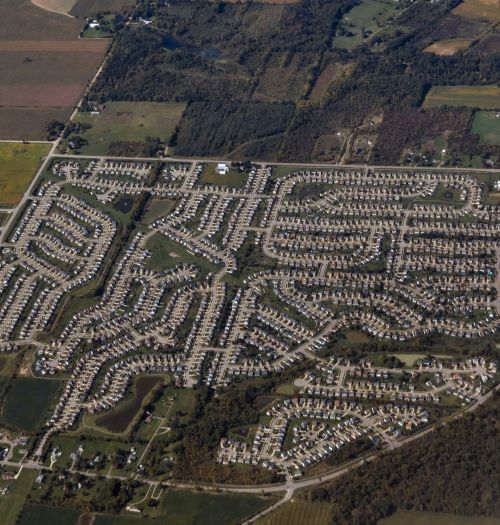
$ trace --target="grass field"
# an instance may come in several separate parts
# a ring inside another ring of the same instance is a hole
[[[484,19],[490,22],[496,22],[500,21],[500,6],[498,0],[463,0],[452,12],[452,14],[462,16],[469,18],[479,18]]]
[[[377,525],[500,525],[500,519],[462,516],[440,513],[431,513],[415,511],[398,511],[388,518],[379,521]]]
[[[8,482],[0,481],[0,490],[7,486],[9,489],[8,493],[4,496],[0,496],[0,520],[3,525],[15,525],[26,498],[37,475],[37,471],[33,470],[23,470],[20,474],[17,480],[9,481]]]
[[[440,40],[442,41],[435,42],[424,49],[424,53],[425,52],[431,53],[440,56],[450,56],[456,53],[469,47],[473,40],[469,38],[453,38],[455,39]]]
[[[28,378],[15,378],[12,388],[8,392],[3,410],[3,418],[5,422],[22,430],[29,431],[35,431],[39,429],[44,420],[45,415],[58,390],[61,383],[57,380],[48,379]]]
[[[216,163],[208,163],[205,164],[199,180],[202,185],[212,185],[236,187],[241,187],[245,184],[246,178],[246,174],[234,169],[230,169],[228,173],[223,175],[216,173]]]
[[[351,50],[360,44],[374,32],[392,16],[396,13],[398,4],[392,0],[364,0],[357,5],[344,15],[341,27],[347,34],[336,36],[333,41],[333,46],[339,48]]]
[[[22,514],[17,524],[18,525],[75,525],[77,524],[80,513],[79,511],[73,509],[41,505],[27,504],[22,510]]]
[[[19,202],[35,175],[43,159],[50,151],[50,145],[46,144],[30,144],[8,143],[0,143],[0,205],[9,206],[14,206]]]
[[[256,522],[256,525],[330,525],[330,516],[331,514],[330,505],[326,503],[314,503],[296,499],[279,507],[267,516],[262,518]]]
[[[500,108],[500,87],[494,86],[435,86],[430,90],[425,99],[423,107],[457,106],[477,107],[483,109],[495,109]]]
[[[480,144],[489,144],[500,145],[500,117],[497,112],[479,111],[475,113],[471,131],[480,135]]]
[[[147,137],[157,137],[164,141],[168,142],[182,116],[186,104],[178,103],[132,102],[109,102],[104,110],[97,116],[93,116],[89,113],[77,113],[74,122],[88,124],[92,127],[80,134],[89,143],[81,148],[82,154],[108,154],[110,146],[114,143],[124,142],[143,143]]]
[[[169,269],[183,263],[194,264],[199,267],[208,272],[217,271],[217,266],[211,263],[206,259],[190,253],[182,246],[161,234],[154,234],[148,241],[146,247],[151,253],[151,258],[146,261],[146,268],[156,271],[160,271]]]

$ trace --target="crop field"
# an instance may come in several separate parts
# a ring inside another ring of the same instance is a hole
[[[0,497],[0,513],[2,525],[16,525],[20,513],[25,501],[25,499],[30,490],[35,478],[37,474],[37,471],[24,469],[20,474],[18,479],[8,482],[0,481],[0,489],[8,488],[8,493]]]
[[[353,49],[363,42],[370,34],[374,32],[393,15],[397,12],[397,2],[390,0],[376,0],[368,1],[364,0],[343,16],[342,23],[342,28],[346,34],[336,36],[333,41],[334,47],[345,49]]]
[[[255,496],[230,494],[218,495],[178,490],[169,490],[160,505],[162,513],[168,520],[169,525],[235,525],[242,522],[244,518],[249,517],[271,504],[274,500]]]
[[[45,415],[55,397],[61,383],[60,381],[49,379],[27,378],[15,378],[12,388],[8,392],[3,410],[3,418],[6,423],[14,426],[22,430],[33,432],[39,429],[44,420]]]
[[[99,12],[111,12],[118,13],[129,7],[133,7],[135,4],[134,0],[75,0],[72,8],[69,12],[70,16],[81,17],[89,17],[94,15]]]
[[[137,143],[143,143],[147,137],[157,137],[164,141],[168,142],[182,116],[186,104],[145,102],[110,102],[99,115],[93,116],[89,113],[78,113],[75,118],[75,122],[88,124],[92,127],[80,134],[89,143],[80,150],[85,154],[107,154],[113,144],[126,142]]]
[[[55,524],[60,525],[77,525],[80,512],[76,510],[67,508],[47,506],[43,505],[28,504],[23,508],[22,513],[17,525],[51,525]]]
[[[74,6],[77,0],[32,0],[33,4],[39,7],[48,11],[55,12],[63,14],[68,14]]]
[[[496,86],[435,86],[430,90],[425,99],[424,103],[424,107],[450,106],[455,106],[478,107],[482,109],[500,109],[500,87]]]
[[[451,56],[458,52],[468,48],[474,39],[468,38],[457,38],[453,39],[442,40],[435,42],[424,49],[425,52],[430,53],[441,56]]]
[[[500,145],[500,118],[497,112],[490,112],[480,111],[475,113],[471,131],[480,135],[480,143],[485,144],[489,144]]]
[[[50,145],[46,144],[30,144],[8,143],[0,143],[0,205],[8,206],[12,206],[17,204],[33,179],[44,156],[46,156],[50,150]]]
[[[462,516],[450,514],[413,511],[398,511],[388,518],[379,521],[378,525],[500,525],[500,519],[479,517]]]
[[[316,503],[308,502],[303,500],[295,499],[281,506],[267,516],[262,518],[255,523],[258,525],[329,525],[331,513],[330,505],[326,503]]]
[[[452,12],[453,14],[471,18],[480,18],[491,22],[500,21],[500,9],[498,0],[463,0]]]
[[[85,24],[85,20],[79,20],[37,7],[28,0],[0,0],[0,67],[2,71],[0,82],[0,99],[2,103],[0,110],[0,139],[26,139],[33,140],[46,138],[46,126],[51,120],[66,121],[72,108],[81,96],[88,82],[100,63],[107,49],[108,43],[104,40],[85,40],[77,38]],[[74,0],[38,0],[50,4],[69,4]]]

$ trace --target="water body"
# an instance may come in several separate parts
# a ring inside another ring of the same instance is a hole
[[[134,419],[139,411],[145,398],[151,391],[154,387],[163,381],[162,377],[154,376],[143,376],[138,379],[135,388],[133,398],[119,404],[109,412],[97,418],[96,425],[115,433],[119,433],[125,431],[129,425]]]
[[[164,48],[171,50],[175,50],[179,49],[184,50],[208,60],[214,60],[220,57],[221,51],[214,47],[199,47],[182,41],[176,38],[170,34],[165,33],[161,33]]]
[[[130,212],[132,209],[134,203],[134,199],[130,197],[126,196],[121,198],[113,203],[113,208],[125,214]]]

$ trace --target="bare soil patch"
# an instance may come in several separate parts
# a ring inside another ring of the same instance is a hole
[[[4,108],[0,107],[0,140],[45,140],[47,135],[46,131],[46,127],[49,122],[53,120],[65,122],[69,117],[73,108],[24,108],[8,107]]]
[[[439,41],[432,44],[425,48],[423,52],[431,53],[440,56],[451,56],[458,52],[468,48],[473,41],[473,39],[467,38],[460,39],[452,39]]]

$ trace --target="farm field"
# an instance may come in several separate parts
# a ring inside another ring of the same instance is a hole
[[[281,506],[276,510],[256,522],[256,525],[329,525],[331,513],[330,505],[326,503],[314,503],[298,499],[295,499]]]
[[[135,0],[76,0],[72,8],[69,12],[70,15],[76,17],[89,17],[94,15],[99,12],[111,12],[118,13],[128,8],[132,8],[135,4]]]
[[[77,39],[85,24],[84,19],[76,19],[43,9],[35,5],[29,0],[0,0],[0,67],[3,73],[0,82],[0,99],[2,103],[0,110],[0,138],[36,140],[45,138],[48,123],[54,120],[65,122],[75,104],[81,96],[89,80],[97,69],[107,49],[108,42],[104,40],[86,40]],[[59,0],[61,4],[69,5],[74,0]],[[56,5],[58,0],[39,0]]]
[[[8,487],[8,493],[0,497],[0,513],[2,525],[16,525],[17,523],[18,517],[24,504],[26,496],[29,492],[37,474],[36,470],[28,470],[26,469],[21,472],[18,479],[6,482],[0,480],[0,489]]]
[[[482,109],[495,109],[500,108],[500,87],[496,86],[435,86],[430,90],[425,99],[424,103],[424,107],[434,107],[447,105],[450,106],[457,106],[478,107]]]
[[[17,525],[51,525],[55,524],[60,525],[76,525],[80,514],[80,512],[76,510],[67,508],[46,506],[44,505],[26,504],[22,510],[22,513]]]
[[[43,159],[50,151],[50,144],[45,144],[0,143],[0,205],[7,206],[13,206],[17,204],[28,187],[36,173]]]
[[[109,153],[114,144],[125,143],[144,143],[147,137],[158,137],[163,141],[168,142],[182,116],[186,104],[145,102],[109,102],[106,107],[99,115],[93,116],[89,113],[78,113],[73,122],[92,126],[80,134],[89,143],[81,148],[82,154],[105,154]]]
[[[413,511],[398,511],[388,518],[383,519],[378,522],[378,525],[500,525],[500,519],[479,517],[462,516],[450,514]]]
[[[424,49],[424,52],[430,53],[441,56],[451,56],[460,51],[468,48],[474,39],[468,38],[457,38],[453,39],[442,40],[435,42]]]
[[[491,144],[500,145],[500,118],[497,112],[492,112],[480,111],[475,113],[471,131],[480,135],[480,144]]]
[[[453,14],[463,16],[469,18],[479,18],[487,20],[491,22],[500,21],[500,12],[498,0],[463,0],[452,12]]]
[[[77,2],[79,0],[32,0],[32,3],[39,7],[48,11],[55,12],[63,14],[68,14]]]
[[[46,413],[55,397],[61,383],[60,381],[50,379],[28,378],[15,378],[12,387],[7,394],[2,415],[5,422],[22,430],[32,432],[38,430],[43,422]]]
[[[351,50],[358,46],[392,16],[397,12],[397,3],[392,0],[373,0],[368,2],[364,0],[343,16],[342,23],[342,29],[345,34],[336,36],[333,41],[333,46],[339,48]]]

